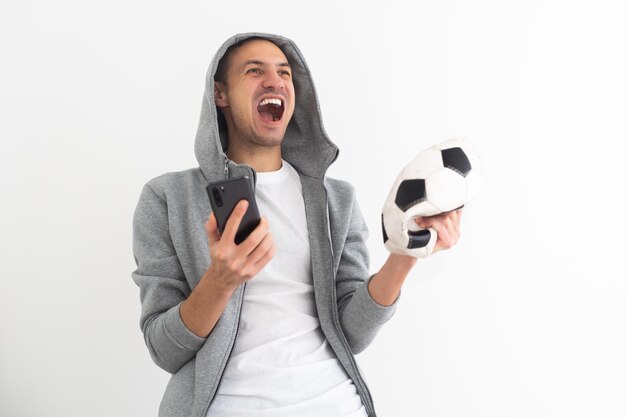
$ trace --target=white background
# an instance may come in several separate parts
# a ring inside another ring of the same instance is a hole
[[[380,416],[626,416],[626,348],[625,325],[623,156],[626,106],[625,8],[618,2],[456,0],[372,3],[357,1],[308,2],[192,1],[86,1],[0,0],[0,256],[0,415],[14,417],[155,416],[168,376],[152,363],[139,330],[139,290],[132,281],[131,220],[142,184],[160,173],[196,167],[193,146],[206,70],[216,48],[233,33],[259,30],[283,34],[297,42],[310,65],[319,93],[327,130],[342,152],[329,174],[353,182],[371,231],[372,272],[379,268],[386,257],[379,225],[381,205],[399,169],[424,147],[453,136],[470,137],[490,170],[487,185],[465,211],[462,238],[455,248],[418,263],[404,287],[400,308],[368,350],[357,358],[368,380]]]

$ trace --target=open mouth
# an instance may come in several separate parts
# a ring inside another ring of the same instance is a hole
[[[264,121],[280,121],[284,112],[284,105],[281,99],[275,98],[267,98],[262,100],[257,107],[257,110]]]

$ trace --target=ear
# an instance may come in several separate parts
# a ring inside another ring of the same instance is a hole
[[[226,90],[225,86],[223,83],[219,82],[215,82],[214,85],[214,100],[217,107],[228,107],[228,98],[225,92]]]

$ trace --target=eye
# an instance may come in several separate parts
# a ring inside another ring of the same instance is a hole
[[[289,77],[291,76],[291,73],[289,71],[285,70],[281,70],[280,72],[279,70],[279,75]]]
[[[251,68],[246,71],[246,74],[250,73],[257,74],[261,74],[261,69],[259,68]]]

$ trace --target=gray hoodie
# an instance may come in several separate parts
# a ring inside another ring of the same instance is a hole
[[[307,64],[299,50],[291,40],[271,34],[249,33],[234,36],[227,40],[217,52],[208,71],[195,147],[199,168],[165,174],[149,181],[142,190],[133,220],[133,249],[137,268],[131,275],[140,289],[141,308],[140,325],[149,351],[155,363],[172,375],[164,394],[159,413],[160,417],[204,417],[216,392],[236,339],[245,284],[235,291],[216,325],[206,339],[196,336],[182,322],[179,307],[202,277],[210,263],[207,237],[203,227],[211,211],[206,189],[208,182],[243,175],[256,176],[251,167],[234,163],[226,158],[227,135],[218,119],[218,113],[213,99],[214,75],[219,61],[229,46],[249,37],[258,36],[272,41],[284,52],[291,66],[296,94],[296,107],[282,143],[282,157],[294,166],[300,175],[308,225],[315,299],[321,328],[335,354],[355,385],[369,416],[376,416],[371,396],[353,355],[362,351],[369,345],[382,325],[393,316],[397,302],[385,308],[373,301],[367,289],[369,262],[366,244],[367,228],[356,201],[353,187],[345,182],[326,177],[325,173],[338,154],[338,148],[329,139],[323,126],[317,97]]]

